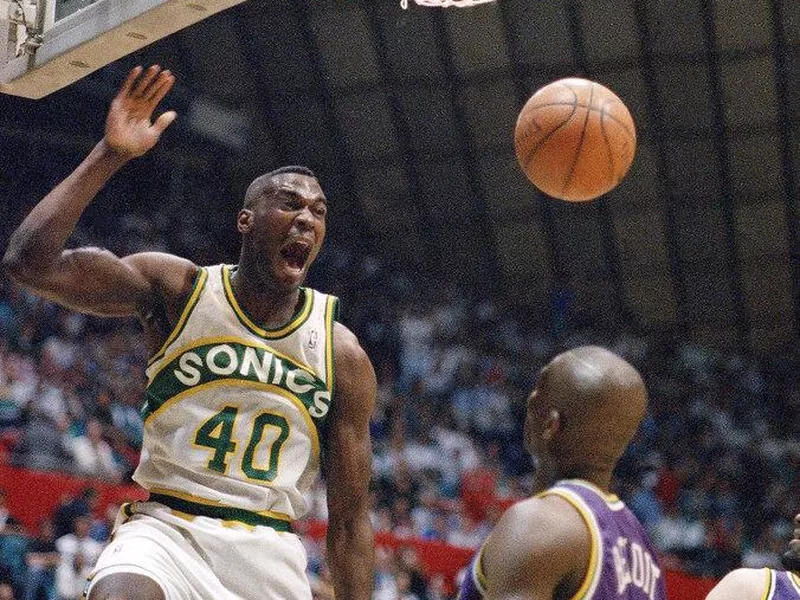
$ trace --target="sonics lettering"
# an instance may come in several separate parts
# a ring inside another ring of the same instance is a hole
[[[298,398],[306,407],[311,417],[316,420],[323,419],[329,411],[331,398],[328,386],[313,373],[267,347],[255,346],[232,341],[224,343],[200,345],[187,349],[161,369],[153,378],[147,388],[147,400],[142,415],[147,418],[169,399],[186,390],[218,380],[229,380],[234,386],[237,380],[265,384],[265,390],[270,386],[280,387]]]

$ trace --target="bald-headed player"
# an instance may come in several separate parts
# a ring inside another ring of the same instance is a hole
[[[640,523],[622,502],[608,491],[613,471],[645,414],[647,399],[644,383],[635,368],[616,355],[600,347],[588,346],[561,353],[542,369],[535,389],[528,398],[524,443],[536,460],[537,488],[542,491],[532,498],[518,503],[506,511],[472,563],[460,591],[459,600],[612,600],[666,600],[663,578],[654,549]]]
[[[795,526],[793,539],[789,543],[789,549],[781,558],[785,571],[766,568],[761,569],[745,568],[737,569],[731,572],[722,579],[707,596],[705,600],[800,600],[800,513],[794,519]]]
[[[127,162],[151,149],[176,115],[168,111],[152,122],[153,111],[175,82],[172,74],[155,67],[132,70],[109,109],[104,137],[76,170],[36,205],[12,237],[3,262],[9,274],[24,287],[72,309],[105,316],[139,316],[149,350],[143,450],[134,479],[150,492],[149,501],[124,506],[113,539],[95,567],[87,589],[88,600],[311,600],[305,552],[290,523],[306,512],[305,496],[324,462],[328,486],[328,554],[337,600],[368,599],[372,588],[374,552],[367,488],[371,470],[371,451],[368,425],[376,388],[372,365],[353,334],[336,321],[338,299],[301,286],[326,232],[327,200],[316,177],[306,168],[283,168],[256,179],[248,189],[236,225],[243,238],[238,265],[200,267],[183,258],[152,252],[119,257],[97,248],[65,249],[65,244],[84,210],[112,175]]]

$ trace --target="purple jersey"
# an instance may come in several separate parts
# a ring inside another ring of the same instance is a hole
[[[616,496],[607,495],[594,486],[581,480],[565,480],[558,483],[544,492],[538,497],[557,495],[571,504],[583,518],[591,536],[590,565],[581,587],[571,600],[667,600],[662,572],[657,563],[655,550],[638,520]],[[488,585],[481,566],[481,557],[479,553],[471,563],[458,596],[459,600],[481,600]]]
[[[800,599],[800,576],[795,573],[767,569],[767,579],[766,588],[763,596],[764,600],[796,600]]]

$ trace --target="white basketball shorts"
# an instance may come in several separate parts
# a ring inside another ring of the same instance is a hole
[[[307,557],[302,543],[294,533],[277,531],[271,527],[247,525],[239,522],[182,513],[155,502],[139,502],[123,506],[112,540],[103,552],[89,578],[84,595],[85,599],[99,580],[116,573],[134,573],[150,577],[161,587],[167,600],[311,600],[311,592],[306,573]]]

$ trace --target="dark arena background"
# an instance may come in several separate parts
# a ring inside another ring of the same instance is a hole
[[[589,342],[611,348],[641,369],[650,393],[650,412],[617,471],[614,487],[647,528],[663,556],[671,600],[700,598],[718,578],[737,566],[777,566],[800,508],[800,263],[798,240],[800,4],[786,0],[499,0],[472,7],[402,7],[393,0],[251,0],[130,54],[40,101],[0,94],[0,248],[36,202],[73,170],[101,137],[107,106],[130,67],[158,63],[176,74],[177,83],[160,107],[180,115],[153,151],[123,169],[84,214],[71,245],[101,245],[120,255],[147,250],[169,251],[203,265],[236,261],[239,243],[234,221],[249,181],[280,165],[305,164],[316,172],[329,200],[328,237],[308,284],[342,298],[342,322],[358,334],[379,375],[378,405],[373,417],[373,523],[379,544],[374,599],[437,600],[453,598],[461,570],[505,507],[531,493],[531,461],[520,445],[524,402],[541,366],[559,351]],[[79,316],[32,295],[0,277],[0,598],[34,598],[25,591],[41,584],[65,600],[79,597],[87,564],[63,561],[46,578],[25,562],[37,540],[85,526],[102,547],[121,501],[144,496],[129,480],[138,459],[146,354],[136,322]],[[614,90],[630,109],[638,129],[638,150],[630,173],[616,189],[592,203],[572,204],[546,197],[524,178],[514,156],[513,133],[518,111],[533,92],[550,81],[571,76],[590,78]],[[332,598],[324,547],[325,487],[318,485],[308,518],[298,525],[309,552],[309,571],[318,599]],[[81,437],[99,450],[86,457]]]

